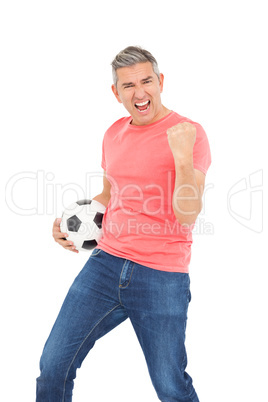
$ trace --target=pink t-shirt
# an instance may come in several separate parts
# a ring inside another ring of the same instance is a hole
[[[174,159],[167,140],[167,129],[181,122],[189,122],[195,125],[197,131],[193,154],[194,168],[206,173],[211,161],[210,149],[206,133],[200,125],[174,112],[172,112],[157,122],[143,126],[131,125],[132,116],[123,118],[114,123],[106,132],[103,141],[102,167],[106,171],[107,177],[111,184],[111,198],[103,219],[103,227],[104,235],[97,247],[113,255],[125,258],[154,269],[177,272],[188,272],[191,254],[192,234],[192,229],[187,229],[179,224],[172,209],[172,197],[174,189],[175,177]]]

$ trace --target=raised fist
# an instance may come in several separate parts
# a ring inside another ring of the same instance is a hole
[[[167,134],[169,145],[173,154],[174,158],[188,158],[192,157],[194,144],[196,139],[196,127],[192,124],[188,122],[184,122],[176,125],[172,127],[167,130]]]

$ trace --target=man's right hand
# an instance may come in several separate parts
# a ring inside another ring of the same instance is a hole
[[[61,218],[57,218],[54,222],[53,227],[53,232],[52,230],[54,240],[63,247],[67,250],[69,250],[78,253],[72,241],[68,241],[67,236],[68,238],[68,234],[66,233],[62,233],[60,229],[60,226]]]

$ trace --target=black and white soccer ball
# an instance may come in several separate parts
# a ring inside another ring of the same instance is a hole
[[[68,240],[72,241],[77,250],[91,250],[96,247],[102,236],[102,222],[106,207],[95,200],[84,199],[76,202],[70,205],[63,213],[60,228],[61,232],[68,233]]]

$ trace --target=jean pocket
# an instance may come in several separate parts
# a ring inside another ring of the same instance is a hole
[[[99,253],[103,250],[96,248],[94,248],[91,254],[91,257],[97,256],[99,254],[101,254]]]

